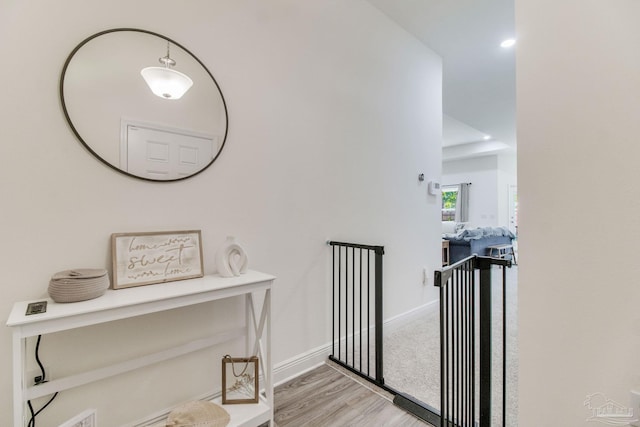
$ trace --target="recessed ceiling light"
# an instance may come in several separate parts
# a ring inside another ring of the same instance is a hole
[[[484,135],[483,137],[483,141],[484,139],[485,141],[491,139],[491,136],[489,135]]]
[[[516,42],[516,40],[514,39],[506,39],[499,45],[504,48],[508,48],[514,46]]]

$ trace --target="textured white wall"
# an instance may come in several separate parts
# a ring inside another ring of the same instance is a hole
[[[498,166],[498,182],[497,186],[498,198],[498,208],[498,224],[502,226],[509,226],[509,187],[513,185],[517,187],[517,153],[513,152],[505,152],[507,153],[502,153],[497,156]]]
[[[318,2],[229,0],[177,2],[152,0],[107,2],[78,0],[57,3],[11,0],[0,2],[0,54],[12,63],[0,69],[4,95],[0,104],[0,158],[5,160],[0,172],[1,227],[0,312],[6,317],[14,301],[45,297],[48,280],[55,271],[77,267],[103,267],[109,264],[109,237],[112,232],[190,229],[202,229],[206,272],[213,272],[213,255],[228,233],[235,235],[248,251],[251,268],[277,275],[274,297],[274,359],[277,363],[329,342],[329,250],[324,243],[327,238],[385,245],[386,316],[396,315],[436,298],[435,288],[421,285],[422,267],[436,268],[440,262],[440,231],[438,198],[427,195],[426,186],[417,182],[419,172],[437,178],[441,173],[441,66],[439,58],[363,0]],[[75,139],[63,118],[57,92],[59,74],[70,49],[90,34],[113,27],[138,27],[162,33],[186,46],[207,65],[219,82],[229,106],[230,130],[226,148],[212,168],[185,182],[162,184],[134,180],[114,172],[91,157]],[[167,341],[182,342],[243,319],[238,304],[212,304],[44,338],[41,356],[59,375],[73,370],[73,364],[98,366],[127,354],[145,353],[164,347]],[[228,348],[191,355],[186,361],[171,362],[169,371],[154,368],[64,393],[42,415],[41,425],[54,425],[90,406],[98,406],[102,425],[116,425],[218,385],[219,358]],[[5,327],[0,334],[0,425],[11,424],[11,331]],[[210,368],[201,372],[189,369],[195,362],[209,362]],[[205,324],[212,310],[217,317],[214,325]]]
[[[470,188],[469,227],[479,227],[505,225],[499,224],[498,197],[498,160],[496,155],[475,158],[447,161],[443,163],[442,185],[451,185],[466,182],[472,183]]]
[[[637,242],[640,238],[640,192],[638,184],[638,170],[640,122],[640,56],[637,49],[640,44],[640,3],[636,0],[566,0],[516,0],[518,121],[518,176],[520,209],[519,246],[520,356],[519,427],[557,426],[570,427],[598,424],[586,421],[592,414],[583,404],[588,394],[599,392],[625,406],[629,405],[629,389],[640,386],[640,292]]]

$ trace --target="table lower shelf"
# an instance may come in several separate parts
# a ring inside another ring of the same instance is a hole
[[[270,408],[262,398],[261,398],[259,403],[247,404],[229,404],[223,405],[221,402],[221,398],[217,398],[212,400],[212,401],[225,409],[230,414],[230,421],[227,427],[258,427],[270,421],[271,417],[271,412]],[[165,419],[148,427],[166,427],[166,419]]]

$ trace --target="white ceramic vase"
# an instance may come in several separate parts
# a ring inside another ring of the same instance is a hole
[[[228,236],[222,247],[217,252],[215,256],[215,262],[219,275],[223,277],[230,277],[239,276],[247,271],[248,263],[248,258],[244,250],[236,243],[233,236]]]

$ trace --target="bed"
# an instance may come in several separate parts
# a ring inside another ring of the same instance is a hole
[[[474,254],[482,256],[488,256],[488,246],[508,244],[511,245],[515,236],[507,227],[483,227],[474,229],[464,229],[455,233],[444,233],[442,238],[449,241],[449,262],[452,264]]]

